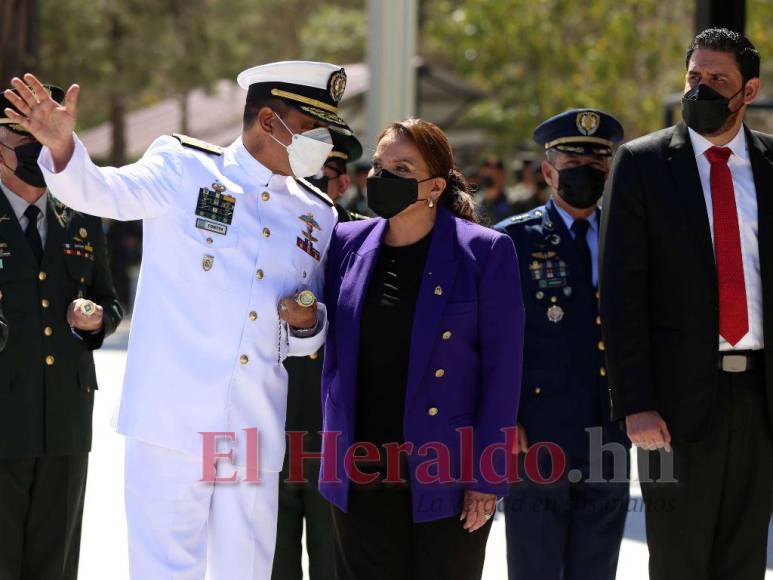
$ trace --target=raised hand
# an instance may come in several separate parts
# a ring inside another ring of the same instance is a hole
[[[57,171],[67,165],[74,149],[72,134],[75,127],[77,115],[77,101],[80,88],[76,83],[69,88],[62,104],[57,103],[49,94],[37,78],[31,74],[24,74],[24,81],[16,77],[10,81],[16,92],[7,89],[3,94],[18,110],[18,112],[6,107],[4,113],[12,122],[20,125],[42,144],[51,150]]]

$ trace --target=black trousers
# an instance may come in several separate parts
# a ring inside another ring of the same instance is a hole
[[[333,580],[335,567],[335,554],[333,526],[329,503],[320,495],[317,486],[319,471],[319,463],[307,462],[304,471],[309,483],[285,483],[288,473],[286,459],[285,468],[280,475],[277,540],[271,580],[303,580],[302,561],[303,546],[302,537],[305,519],[307,549],[309,560],[309,572],[311,580]]]
[[[458,516],[425,523],[413,523],[412,518],[412,503],[409,489],[379,489],[352,491],[349,501],[349,510],[346,514],[333,505],[336,547],[336,579],[341,580],[480,580],[483,570],[486,543],[491,528],[492,520],[474,533],[466,532]]]
[[[76,580],[78,569],[82,518],[87,474],[88,454],[83,455],[0,459],[0,580]]]
[[[649,551],[651,580],[762,580],[765,574],[768,526],[773,508],[773,434],[768,416],[762,370],[739,373],[721,373],[720,390],[712,423],[704,439],[698,442],[672,441],[673,454],[638,450],[639,471],[646,508],[646,526]],[[648,473],[652,482],[643,481]]]

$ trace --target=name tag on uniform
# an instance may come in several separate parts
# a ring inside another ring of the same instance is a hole
[[[227,235],[227,226],[217,223],[210,222],[201,218],[197,218],[196,223],[196,228],[223,235]]]

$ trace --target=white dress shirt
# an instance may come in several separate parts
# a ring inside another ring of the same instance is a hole
[[[763,348],[762,305],[762,287],[760,273],[758,235],[758,212],[756,191],[745,132],[743,126],[734,138],[724,146],[733,151],[727,162],[732,176],[737,211],[738,215],[742,257],[747,301],[749,329],[747,333],[734,347],[719,335],[719,351],[740,350],[754,350]],[[689,133],[699,172],[713,242],[714,234],[713,213],[710,180],[710,163],[705,154],[708,149],[714,146],[711,142],[690,128]]]
[[[26,232],[27,225],[29,220],[24,214],[30,204],[25,200],[13,192],[0,181],[0,187],[8,200],[20,225],[22,230]],[[47,194],[43,194],[34,204],[40,209],[37,220],[37,226],[41,239],[43,247],[45,247],[47,232],[47,219],[46,215],[47,201]]]
[[[598,211],[594,211],[587,219],[589,223],[588,233],[586,239],[590,249],[592,268],[592,279],[594,287],[598,287],[598,258],[599,234]],[[575,219],[555,202],[555,207],[573,238],[575,237],[575,233],[571,230]]]

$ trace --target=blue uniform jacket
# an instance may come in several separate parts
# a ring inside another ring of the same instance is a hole
[[[514,243],[518,257],[526,316],[524,344],[524,368],[518,421],[525,429],[530,445],[540,441],[551,441],[561,446],[567,454],[570,466],[587,465],[589,436],[585,428],[603,426],[604,442],[616,441],[629,447],[628,439],[618,423],[611,421],[609,395],[599,314],[597,289],[589,282],[582,284],[577,271],[578,258],[571,235],[551,199],[547,204],[528,213],[510,218],[496,225],[495,229],[509,235]]]

